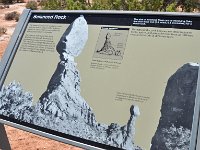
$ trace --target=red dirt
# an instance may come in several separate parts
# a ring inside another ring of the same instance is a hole
[[[51,150],[82,150],[82,149],[65,144],[36,135],[8,126],[5,125],[5,127],[12,150],[46,150],[44,149]],[[4,18],[5,14],[9,12],[16,11],[20,13],[20,15],[25,7],[25,3],[17,3],[15,4],[9,6],[11,7],[4,9],[0,9],[0,27],[5,27],[8,29],[7,30],[6,34],[0,36],[0,58],[1,58],[7,46],[11,36],[14,30],[17,23],[16,21],[6,21]]]
[[[81,148],[74,147],[69,145],[65,144],[46,138],[23,131],[9,126],[5,126],[5,127],[8,137],[11,147],[12,150],[81,150]]]
[[[8,29],[7,30],[6,34],[0,36],[0,57],[1,57],[6,48],[8,43],[17,23],[15,20],[8,21],[4,18],[6,13],[12,12],[15,11],[19,12],[21,14],[23,10],[25,7],[25,3],[19,3],[21,4],[16,4],[10,5],[10,8],[2,9],[0,9],[0,27],[4,27]]]

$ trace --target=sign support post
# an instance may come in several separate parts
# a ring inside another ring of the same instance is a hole
[[[5,150],[11,150],[10,144],[6,133],[4,125],[1,123],[0,124],[0,149]]]

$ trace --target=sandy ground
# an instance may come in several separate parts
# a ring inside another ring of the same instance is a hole
[[[22,3],[18,4],[10,5],[10,8],[4,9],[0,9],[0,27],[4,27],[8,29],[7,30],[6,34],[5,34],[1,36],[0,37],[0,56],[2,56],[4,51],[7,46],[8,42],[9,41],[12,34],[14,30],[17,23],[15,20],[10,21],[6,21],[4,18],[6,13],[13,12],[11,11],[16,11],[20,13],[21,14],[25,6],[25,3]]]
[[[55,141],[39,136],[14,128],[9,126],[5,126],[5,127],[11,147],[12,150],[82,150],[79,148],[75,147],[65,144]],[[6,27],[7,29],[7,33],[1,36],[0,37],[0,56],[1,58],[7,46],[11,36],[14,30],[17,23],[16,21],[6,21],[4,18],[5,14],[9,12],[16,11],[20,13],[20,15],[25,7],[25,3],[18,3],[20,4],[14,4],[9,6],[11,7],[4,9],[0,9],[0,27]]]
[[[9,126],[5,126],[5,127],[7,134],[11,147],[12,150],[82,150],[79,148],[75,147],[65,144],[52,140],[39,136],[14,128]]]

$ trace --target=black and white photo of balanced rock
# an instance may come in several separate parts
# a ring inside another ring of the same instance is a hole
[[[78,56],[82,51],[88,39],[88,26],[84,17],[80,16],[74,20],[62,35],[56,47],[58,54],[59,52],[60,58],[57,67],[48,84],[46,89],[39,99],[36,105],[32,105],[33,99],[31,92],[26,92],[21,84],[15,81],[6,86],[3,86],[0,92],[0,114],[18,119],[22,121],[30,123],[46,128],[71,135],[112,146],[129,150],[141,150],[141,148],[134,143],[135,125],[137,117],[140,116],[139,107],[134,105],[130,106],[130,116],[125,126],[121,126],[116,123],[112,123],[108,125],[98,122],[92,109],[84,98],[80,95],[80,76],[75,64],[74,58]]]
[[[191,137],[191,133],[193,121],[194,110],[198,76],[199,64],[195,63],[187,63],[180,68],[169,78],[162,101],[161,111],[161,115],[157,129],[155,134],[152,139],[152,143],[151,150],[189,150]]]

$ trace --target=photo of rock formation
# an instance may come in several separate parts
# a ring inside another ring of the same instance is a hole
[[[198,75],[199,65],[195,63],[189,63],[184,65],[180,68],[169,78],[162,101],[161,111],[161,115],[157,129],[155,134],[152,139],[152,143],[151,150],[170,150],[174,149],[179,150],[189,150],[193,120],[195,101]]]
[[[70,25],[63,34],[58,43],[56,49],[60,56],[60,60],[55,71],[50,80],[46,90],[41,96],[37,104],[32,106],[33,98],[31,92],[26,92],[21,84],[15,81],[6,86],[3,86],[0,92],[0,114],[46,128],[92,141],[112,146],[129,150],[141,150],[141,148],[134,143],[135,124],[136,120],[140,113],[139,111],[139,107],[132,105],[130,108],[130,117],[125,126],[121,126],[116,123],[112,123],[109,125],[103,124],[98,122],[92,109],[84,98],[80,95],[80,79],[79,72],[74,61],[74,57],[77,57],[82,51],[88,38],[88,26],[86,21],[82,15],[76,19]]]
[[[58,61],[54,72],[49,79],[45,90],[43,90],[37,103],[33,105],[33,97],[32,92],[24,89],[22,84],[17,81],[17,79],[2,87],[0,93],[0,114],[22,121],[66,134],[107,145],[129,150],[141,150],[141,145],[137,147],[135,132],[145,137],[145,133],[138,132],[138,131],[135,127],[136,120],[140,113],[139,107],[130,104],[130,115],[125,125],[119,125],[119,122],[115,123],[106,124],[99,122],[91,106],[88,102],[81,94],[81,77],[74,58],[78,57],[82,53],[88,39],[88,26],[87,22],[83,16],[80,16],[66,29],[61,37],[56,46],[57,53],[60,58]],[[158,101],[162,101],[162,105],[157,107],[156,111],[160,110],[161,118],[157,117],[155,123],[157,128],[156,132],[154,129],[150,137],[148,148],[152,150],[188,150],[190,145],[196,94],[199,65],[195,63],[187,63],[178,69],[169,79],[166,86],[163,98],[159,98]],[[93,56],[97,58],[116,59],[122,60],[122,57],[119,58],[115,46],[118,45],[123,54],[125,50],[125,44],[129,31],[127,28],[113,29],[104,27],[106,28],[101,28],[100,40]],[[114,35],[119,38],[114,45],[112,39]],[[142,118],[144,123],[148,122],[142,116],[138,120]],[[123,37],[122,43],[119,42],[120,36]],[[156,95],[158,93],[152,93]],[[153,111],[150,107],[150,111]]]

